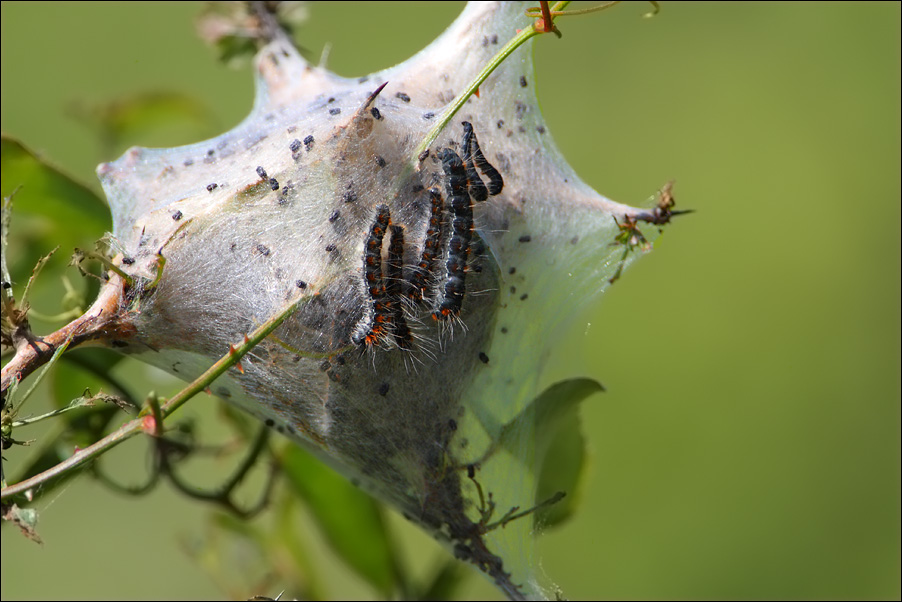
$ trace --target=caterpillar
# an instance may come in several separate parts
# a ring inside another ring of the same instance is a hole
[[[445,149],[438,153],[446,176],[446,190],[450,203],[453,216],[452,221],[452,231],[446,263],[447,276],[443,289],[443,297],[431,316],[437,320],[442,320],[459,315],[465,290],[465,280],[467,260],[469,255],[473,226],[473,214],[471,201],[467,189],[468,180],[462,159],[453,150]]]
[[[462,144],[463,160],[465,165],[468,184],[469,195],[477,202],[484,202],[488,197],[488,190],[478,174],[474,165],[474,158],[471,148],[472,136],[473,132],[472,127],[468,122],[465,122],[464,133]]]
[[[365,242],[364,255],[364,277],[371,303],[365,311],[365,315],[360,321],[351,336],[351,342],[358,345],[366,344],[371,346],[380,342],[386,334],[386,326],[390,319],[388,312],[385,287],[382,275],[382,250],[384,237],[390,222],[390,213],[387,205],[379,205],[376,209],[376,214]]]
[[[443,232],[443,223],[444,201],[438,189],[432,187],[429,191],[431,202],[431,210],[421,256],[416,268],[412,273],[408,295],[409,299],[415,303],[422,301],[428,288],[427,279],[434,273],[437,256]]]
[[[405,318],[401,301],[404,283],[403,274],[404,228],[400,226],[390,225],[391,239],[389,245],[386,272],[385,296],[387,300],[389,321],[389,330],[398,347],[404,349],[412,349],[412,334]]]
[[[485,158],[480,147],[474,130],[470,122],[464,121],[462,124],[464,130],[463,141],[464,153],[466,157],[472,156],[476,166],[487,177],[489,181],[487,189],[489,195],[494,196],[500,193],[503,187],[503,179],[501,175]],[[474,199],[478,200],[474,195]]]

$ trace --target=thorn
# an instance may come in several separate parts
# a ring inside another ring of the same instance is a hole
[[[383,89],[387,86],[388,82],[384,82],[373,93],[372,92],[345,125],[339,126],[339,130],[344,130],[349,127],[349,131],[355,134],[357,139],[366,138],[371,133],[374,121],[371,116],[369,109]]]
[[[237,353],[237,349],[233,344],[229,344],[229,356],[233,355]],[[239,360],[234,367],[242,374],[244,374],[244,369]],[[244,337],[246,342],[250,341],[245,333]],[[208,390],[209,393],[209,389]]]
[[[381,92],[389,83],[387,81],[382,84],[372,93],[368,99],[364,108],[368,108],[375,100]]]
[[[355,114],[352,119],[353,120],[358,118],[366,113],[379,95],[389,82],[386,81],[378,87],[375,91],[370,94]]]

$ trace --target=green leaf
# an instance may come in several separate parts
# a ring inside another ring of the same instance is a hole
[[[14,199],[14,210],[16,214],[30,214],[46,218],[46,227],[55,229],[52,235],[46,237],[56,242],[66,251],[79,245],[87,247],[92,245],[83,243],[85,231],[97,233],[96,240],[111,224],[110,213],[105,203],[90,189],[56,168],[25,147],[21,142],[4,135],[0,140],[0,168],[2,172],[2,194],[6,197],[19,187]]]
[[[545,527],[557,525],[572,515],[579,501],[585,456],[585,441],[581,432],[578,411],[578,404],[591,395],[605,390],[597,380],[586,378],[575,378],[556,383],[545,390],[530,403],[519,416],[504,427],[498,444],[513,450],[517,440],[517,434],[534,424],[534,460],[538,479],[536,501],[540,503],[561,490],[568,495],[555,504],[541,506],[535,513],[535,521]]]
[[[329,543],[344,561],[384,596],[391,596],[397,580],[396,564],[393,557],[392,549],[380,509],[372,498],[351,485],[346,480],[308,453],[291,444],[285,448],[281,456],[282,467],[291,486],[304,501],[316,519]]]
[[[581,429],[578,413],[574,411],[561,421],[556,433],[550,442],[539,472],[536,496],[537,503],[549,499],[557,492],[562,491],[566,493],[566,497],[553,504],[543,506],[536,511],[534,522],[544,528],[553,527],[562,523],[574,514],[582,500],[582,493],[584,481],[583,477],[586,471],[586,442]]]

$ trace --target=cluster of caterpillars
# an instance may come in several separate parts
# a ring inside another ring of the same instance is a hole
[[[391,344],[403,349],[412,349],[413,334],[407,323],[404,307],[428,306],[433,319],[441,322],[457,318],[462,308],[474,229],[473,201],[481,202],[500,193],[503,187],[503,178],[483,155],[471,123],[463,122],[462,157],[450,148],[444,148],[436,155],[442,164],[445,197],[436,187],[429,189],[430,211],[421,254],[417,264],[405,266],[403,262],[405,243],[404,226],[392,224],[389,209],[386,205],[379,205],[366,237],[363,262],[364,276],[369,302],[360,321],[350,337],[353,344],[369,346]],[[386,265],[383,270],[383,245],[386,233],[390,234]],[[439,274],[440,260],[445,257],[444,279]],[[477,170],[487,178],[489,184],[483,182]]]

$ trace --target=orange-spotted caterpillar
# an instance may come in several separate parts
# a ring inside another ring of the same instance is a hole
[[[386,292],[382,274],[382,251],[384,236],[388,228],[390,220],[390,215],[388,207],[380,204],[376,209],[376,214],[365,243],[364,258],[364,278],[371,304],[364,311],[364,315],[351,335],[351,341],[355,344],[366,344],[371,346],[380,343],[386,333],[386,325],[389,320],[386,304]]]

